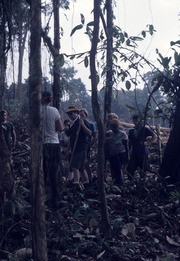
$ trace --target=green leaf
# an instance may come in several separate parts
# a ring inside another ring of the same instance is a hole
[[[88,23],[87,26],[94,26],[94,21],[92,21]]]
[[[88,57],[86,56],[84,60],[84,64],[87,69],[88,66]]]
[[[83,25],[81,24],[79,25],[78,25],[72,29],[70,36],[72,36],[75,32],[75,31],[83,28]]]
[[[119,37],[120,35],[120,40],[123,44],[125,40],[124,34],[122,33],[120,33]]]
[[[85,20],[85,18],[83,14],[79,14],[81,15],[81,22],[84,26]]]
[[[98,86],[100,80],[99,78],[99,75],[97,73],[96,78],[96,82]]]
[[[141,37],[131,36],[131,38],[130,36],[131,40],[136,41],[142,41],[144,39]]]
[[[64,56],[65,55],[61,54],[59,56],[59,66],[62,67],[63,67],[64,63]]]
[[[180,66],[180,53],[179,55],[176,51],[174,54],[175,64],[176,66]]]
[[[131,86],[130,80],[129,82],[128,79],[125,83],[126,89],[129,90],[130,90]]]
[[[136,108],[126,104],[125,106],[129,109],[133,111],[136,111]]]
[[[146,32],[143,30],[141,33],[144,38],[146,37]]]
[[[73,60],[75,57],[75,55],[71,55],[70,58],[70,60]]]
[[[176,45],[180,45],[180,40],[179,40],[175,42],[173,41],[171,41],[170,44],[171,46]]]
[[[154,26],[153,25],[149,25],[149,31],[152,36],[154,34],[152,33],[156,30],[154,30]]]

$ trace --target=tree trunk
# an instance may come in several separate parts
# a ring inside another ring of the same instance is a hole
[[[97,81],[96,60],[97,46],[98,42],[99,30],[99,23],[100,9],[101,1],[94,0],[94,27],[93,34],[92,45],[90,53],[90,70],[91,74],[92,96],[92,105],[94,117],[96,121],[97,125],[98,133],[98,160],[97,158],[98,164],[98,181],[100,198],[101,210],[101,229],[104,235],[108,235],[109,233],[110,226],[109,221],[109,217],[107,208],[107,204],[104,183],[104,128],[100,107],[98,100],[97,87]]]
[[[5,79],[6,61],[6,56],[5,51],[6,47],[5,45],[6,41],[6,37],[5,32],[6,32],[5,25],[5,20],[2,3],[0,3],[0,109],[1,111],[4,106],[4,101],[5,83]]]
[[[19,51],[18,70],[18,74],[17,91],[17,97],[18,101],[20,104],[20,109],[21,111],[22,101],[22,78],[23,66],[23,62],[24,52],[26,40],[28,29],[27,25],[26,27],[25,25],[24,31],[24,33],[21,27],[19,31],[18,47]],[[22,25],[21,26],[22,28]]]
[[[180,141],[179,137],[180,129],[180,103],[179,98],[177,102],[174,118],[174,121],[172,129],[170,133],[169,139],[166,146],[163,157],[161,165],[159,170],[159,174],[164,178],[168,176],[170,177],[167,181],[168,183],[173,184],[177,182],[180,182]]]
[[[54,78],[53,89],[53,106],[57,108],[59,111],[60,107],[60,99],[62,95],[62,93],[60,89],[60,72],[59,59],[60,44],[60,40],[59,15],[59,0],[53,0],[54,21],[54,47],[56,51],[56,55],[52,58],[54,58],[54,70],[53,74]]]
[[[107,113],[111,112],[112,91],[113,85],[113,69],[112,71],[113,65],[112,59],[113,49],[113,38],[112,34],[113,28],[113,17],[112,4],[112,0],[107,0],[106,2],[107,20],[107,46],[106,65],[106,71],[107,69],[106,76],[106,86],[105,90],[104,107],[104,119],[106,123]]]
[[[29,92],[30,118],[30,125],[31,135],[30,139],[31,145],[31,169],[30,169],[32,177],[32,202],[33,208],[32,219],[33,257],[35,261],[47,261],[47,251],[46,232],[45,217],[44,194],[44,181],[42,163],[43,158],[42,153],[42,137],[41,100],[41,83],[42,79],[41,62],[41,0],[31,0],[31,33],[30,52],[30,56],[29,60],[30,64]]]

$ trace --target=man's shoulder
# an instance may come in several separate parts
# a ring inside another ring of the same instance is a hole
[[[9,128],[14,128],[12,123],[8,121],[4,123],[2,123],[2,126],[5,126]]]
[[[87,127],[89,127],[92,131],[96,131],[96,125],[92,122],[88,120],[85,120],[86,125],[87,123]]]
[[[46,112],[46,110],[49,114],[54,115],[59,118],[60,118],[60,114],[58,110],[57,109],[57,108],[50,106],[43,106],[43,111]]]

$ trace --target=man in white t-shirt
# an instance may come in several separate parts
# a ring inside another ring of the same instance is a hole
[[[59,199],[58,186],[58,174],[59,170],[60,152],[60,146],[59,142],[58,133],[62,131],[63,130],[63,126],[59,112],[55,107],[51,107],[50,104],[52,100],[52,97],[50,92],[44,91],[42,94],[42,110],[43,116],[42,120],[43,124],[43,167],[45,182],[46,186],[49,179],[51,190],[51,205],[53,206],[57,206],[57,203]]]

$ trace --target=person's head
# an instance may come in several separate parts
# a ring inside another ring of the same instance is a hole
[[[71,120],[75,120],[76,118],[79,114],[80,110],[75,104],[71,104],[68,108],[66,112],[68,116],[70,119]]]
[[[136,115],[133,115],[132,119],[135,126],[136,126],[141,122],[141,118],[138,114],[134,114]]]
[[[52,100],[52,96],[50,92],[46,91],[43,91],[42,96],[42,104],[45,105],[49,104]]]
[[[69,119],[65,119],[64,122],[64,126],[68,126],[66,127],[70,126],[70,122],[71,123]]]
[[[120,122],[118,119],[113,119],[111,120],[110,120],[109,124],[110,128],[113,132],[117,132],[119,130]]]
[[[5,110],[1,110],[0,113],[1,120],[2,122],[6,121],[8,116],[8,112]]]
[[[88,113],[86,109],[84,108],[82,108],[79,114],[81,117],[81,118],[86,119],[88,117]]]
[[[107,117],[108,117],[108,122],[109,122],[114,119],[119,119],[118,115],[114,113],[109,113]]]

